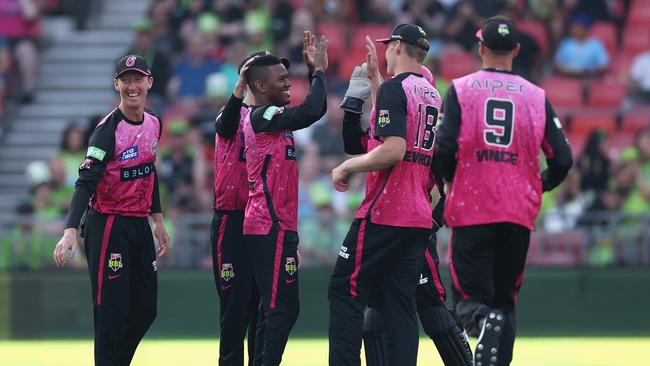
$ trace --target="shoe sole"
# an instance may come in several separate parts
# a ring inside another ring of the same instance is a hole
[[[499,340],[502,333],[505,321],[505,317],[502,311],[494,309],[489,312],[489,313],[479,335],[477,345],[474,354],[474,366],[497,366],[498,354]]]

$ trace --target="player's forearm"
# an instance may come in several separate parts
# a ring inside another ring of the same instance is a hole
[[[215,122],[217,134],[222,137],[230,137],[235,136],[239,125],[240,113],[243,101],[242,97],[239,97],[233,93],[233,94],[229,99],[226,105],[217,118],[216,122]]]
[[[150,216],[151,217],[154,224],[157,225],[163,225],[164,223],[164,218],[162,213],[151,213]]]
[[[343,125],[343,132],[342,130],[344,145],[344,150],[347,154],[356,155],[365,153],[366,149],[363,142],[363,138],[365,134],[360,125],[360,114],[348,112],[344,112]]]
[[[76,185],[66,223],[65,228],[68,229],[73,229],[77,230],[80,224],[81,219],[88,206],[89,202],[92,192],[85,186],[78,181]]]
[[[346,163],[346,170],[352,173],[357,172],[365,172],[378,171],[390,168],[391,167],[403,159],[404,151],[398,146],[391,146],[385,143],[366,154],[350,159]]]

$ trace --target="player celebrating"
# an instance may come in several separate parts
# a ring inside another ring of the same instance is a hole
[[[252,94],[247,92],[245,104],[244,97],[247,86],[245,75],[250,65],[259,56],[268,55],[264,50],[247,56],[239,66],[239,79],[229,100],[216,119],[215,160],[215,193],[214,214],[211,226],[211,240],[214,277],[220,299],[220,336],[219,365],[244,365],[243,341],[248,327],[248,347],[249,365],[253,365],[255,358],[255,336],[258,313],[259,293],[254,282],[252,265],[247,253],[243,231],[244,212],[248,196],[248,182],[245,161],[243,123],[249,114],[253,99]]]
[[[326,93],[325,72],[328,66],[327,51],[327,41],[323,36],[316,47],[314,37],[308,32],[304,32],[304,58],[309,69],[311,82],[310,91],[304,102],[293,108],[283,107],[290,103],[290,83],[287,70],[290,62],[273,55],[261,56],[251,63],[246,78],[258,106],[253,107],[244,125],[246,152],[246,163],[250,188],[244,221],[244,234],[248,235],[247,243],[253,260],[254,277],[261,295],[264,314],[264,335],[262,356],[264,366],[279,365],[290,332],[297,318],[299,310],[298,285],[297,225],[298,177],[296,154],[292,131],[308,127],[320,119],[326,113]]]
[[[146,96],[154,81],[146,62],[141,56],[130,55],[118,60],[115,70],[115,88],[120,94],[120,105],[99,123],[90,138],[87,155],[81,166],[64,233],[53,254],[57,266],[64,266],[68,250],[73,258],[77,245],[77,231],[83,214],[87,210],[84,231],[86,252],[93,292],[95,339],[95,365],[129,365],[140,341],[155,318],[157,302],[157,256],[162,257],[167,253],[169,238],[163,224],[155,163],[158,143],[162,128],[160,118],[145,110]],[[153,233],[160,244],[156,252],[148,215],[153,219]]]
[[[444,363],[448,366],[463,366],[472,365],[472,356],[464,331],[446,305],[446,292],[440,278],[438,266],[439,261],[436,249],[436,231],[441,227],[444,202],[444,195],[441,185],[437,185],[441,196],[433,212],[432,225],[434,230],[424,254],[425,258],[416,292],[417,311],[422,325],[427,335],[433,340]],[[346,154],[361,154],[367,152],[368,131],[361,130],[360,117],[364,101],[371,94],[376,95],[376,87],[379,83],[377,79],[381,77],[377,69],[377,59],[374,45],[368,37],[367,46],[369,51],[366,63],[360,67],[355,67],[341,107],[344,111],[344,143]],[[381,314],[377,309],[368,308],[364,315],[363,338],[366,360],[368,366],[379,366],[388,365],[386,337]],[[435,81],[429,69],[422,65],[420,73],[435,88]],[[441,176],[435,174],[430,184],[442,182]],[[368,78],[367,74],[374,76],[372,81]]]
[[[448,192],[444,218],[453,231],[450,249],[450,268],[454,285],[455,310],[468,332],[479,337],[474,358],[476,366],[508,365],[511,361],[515,334],[515,309],[517,293],[522,283],[524,266],[532,228],[539,211],[543,191],[549,191],[558,185],[567,174],[572,164],[571,152],[560,124],[543,90],[511,72],[513,59],[519,51],[517,27],[508,18],[497,16],[487,20],[477,35],[484,69],[455,80],[448,90],[443,106],[444,115],[438,136],[436,158],[442,169]],[[547,158],[548,169],[540,174],[538,155],[541,147]]]
[[[376,113],[371,119],[366,154],[347,160],[332,171],[332,179],[337,190],[344,191],[348,188],[346,182],[353,172],[366,172],[366,194],[342,246],[329,286],[330,314],[329,338],[330,344],[329,365],[359,365],[363,323],[363,310],[366,304],[379,310],[382,315],[389,343],[388,365],[415,365],[417,360],[418,330],[414,297],[428,238],[431,233],[430,166],[432,160],[434,139],[433,128],[437,120],[440,97],[430,83],[420,75],[422,62],[429,47],[425,32],[417,25],[403,24],[396,27],[389,38],[378,41],[387,43],[386,57],[388,74],[396,76],[380,85],[375,103]]]

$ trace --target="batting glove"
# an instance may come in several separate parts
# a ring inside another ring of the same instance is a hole
[[[355,67],[351,76],[349,86],[346,92],[340,107],[342,109],[354,113],[361,114],[364,101],[371,95],[371,83],[366,74],[366,62],[360,66],[355,66]]]

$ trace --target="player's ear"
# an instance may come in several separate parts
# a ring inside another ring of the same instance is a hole
[[[115,90],[119,92],[118,81],[118,80],[116,77],[114,80],[114,86]]]
[[[267,88],[264,82],[260,80],[256,80],[254,84],[255,89],[258,93],[262,93],[262,94],[267,92]]]
[[[482,42],[478,42],[478,52],[481,57],[484,57],[485,53],[485,47],[483,43]]]
[[[517,43],[517,45],[515,49],[513,51],[513,55],[512,53],[513,58],[517,56],[519,54],[520,50],[520,43]]]
[[[153,77],[151,76],[150,75],[147,79],[147,88],[149,91],[152,87],[153,83]]]

